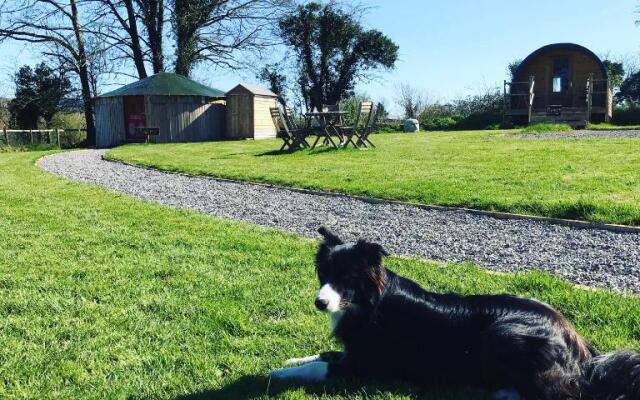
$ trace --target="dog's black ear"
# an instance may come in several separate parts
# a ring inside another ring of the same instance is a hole
[[[368,281],[377,294],[377,295],[381,295],[385,289],[387,281],[387,274],[382,261],[383,257],[389,255],[385,249],[380,244],[369,242],[365,240],[359,240],[355,246],[356,251],[358,251],[361,257],[366,261],[365,271]]]
[[[323,226],[318,229],[318,231],[324,238],[324,243],[329,246],[335,246],[343,244],[343,241],[337,236]]]
[[[355,248],[366,261],[367,263],[367,267],[377,267],[382,265],[382,258],[389,255],[387,251],[380,244],[371,242],[361,239],[356,243]]]

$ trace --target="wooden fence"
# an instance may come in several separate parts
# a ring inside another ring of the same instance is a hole
[[[86,139],[86,129],[42,129],[24,130],[2,129],[0,140],[0,144],[8,146],[23,146],[43,144],[55,145],[59,148],[69,148],[76,147]]]

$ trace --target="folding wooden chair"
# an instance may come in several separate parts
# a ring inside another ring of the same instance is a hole
[[[309,145],[306,141],[306,129],[290,128],[287,119],[283,114],[280,109],[276,107],[277,108],[270,108],[270,111],[273,122],[277,130],[277,134],[284,142],[280,150],[281,151],[286,149],[291,150],[295,150],[309,147]]]
[[[293,111],[291,108],[285,107],[284,110],[283,116],[289,130],[292,133],[299,143],[301,147],[306,148],[310,148],[307,138],[311,130],[309,119],[304,122],[304,126],[298,123]]]
[[[372,119],[369,124],[368,129],[364,130],[356,143],[359,145],[370,146],[374,148],[376,147],[369,138],[371,134],[380,130],[382,126],[382,120],[384,108],[379,102],[375,107],[375,111],[370,114]]]
[[[370,123],[372,122],[373,108],[373,102],[366,101],[361,103],[353,125],[340,127],[341,132],[346,138],[344,146],[346,147],[350,143],[357,148],[361,146],[367,147],[367,141],[362,139],[362,137],[369,128]],[[354,136],[358,140],[354,142]]]

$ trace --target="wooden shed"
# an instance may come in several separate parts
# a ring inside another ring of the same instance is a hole
[[[210,88],[180,75],[168,73],[159,73],[95,98],[96,126],[96,147],[110,147],[129,142],[139,142],[147,139],[140,128],[157,128],[158,136],[150,136],[150,141],[161,143],[172,142],[207,141],[224,139],[225,121],[225,107],[224,92]]]
[[[558,43],[544,46],[527,56],[520,64],[515,72],[512,82],[504,81],[505,109],[505,117],[512,119],[514,123],[520,124],[540,122],[563,122],[578,126],[584,125],[588,122],[607,122],[612,116],[612,92],[609,85],[607,71],[601,59],[587,48],[573,43]]]
[[[272,138],[276,137],[277,131],[273,123],[269,109],[278,106],[278,96],[268,89],[252,85],[240,84],[235,87],[226,93],[227,105],[227,127],[226,132],[227,138],[236,139],[246,138],[255,139]]]

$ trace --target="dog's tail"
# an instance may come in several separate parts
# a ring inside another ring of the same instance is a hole
[[[597,400],[635,400],[640,399],[640,353],[629,351],[619,351],[595,356],[585,363],[584,367],[583,382],[583,398]]]

